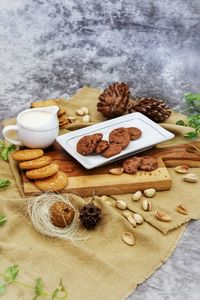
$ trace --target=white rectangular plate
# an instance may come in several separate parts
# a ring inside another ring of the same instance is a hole
[[[143,151],[159,143],[173,138],[175,135],[168,131],[142,114],[135,112],[127,115],[86,127],[57,137],[57,142],[73,157],[81,164],[87,169],[91,169],[120,159]],[[143,132],[140,138],[136,140],[130,142],[128,146],[120,153],[114,156],[109,158],[105,158],[99,154],[94,154],[83,156],[76,151],[76,146],[78,141],[84,136],[93,134],[98,133],[103,133],[103,139],[108,140],[109,134],[113,129],[119,128],[120,127],[135,127],[139,128]]]

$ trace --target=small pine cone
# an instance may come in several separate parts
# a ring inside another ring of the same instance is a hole
[[[129,101],[130,94],[129,87],[127,84],[123,83],[118,83],[118,82],[111,85],[107,88],[104,91],[99,97],[99,101],[97,105],[97,110],[102,113],[105,117],[110,118],[118,117],[119,116],[123,115],[126,110],[127,110],[127,106]]]
[[[86,229],[92,229],[100,222],[101,218],[101,209],[92,203],[89,203],[81,208],[79,217],[82,224]]]
[[[137,100],[130,100],[128,106],[129,113],[130,112],[139,112],[145,115],[155,122],[158,123],[164,122],[170,116],[171,112],[170,108],[167,106],[163,100],[159,100],[149,97],[143,97]]]

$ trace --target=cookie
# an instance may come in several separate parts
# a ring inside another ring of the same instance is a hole
[[[132,157],[134,158],[130,158],[124,161],[123,166],[125,172],[129,174],[135,174],[138,170],[141,165],[142,161],[143,160],[139,157]]]
[[[61,108],[61,106],[57,114],[59,118],[63,115],[66,114],[66,109],[65,108]]]
[[[130,127],[126,128],[128,131],[130,135],[130,139],[132,140],[136,140],[136,139],[140,138],[141,134],[142,136],[142,132],[139,128],[133,127]]]
[[[77,152],[84,156],[87,155],[92,154],[95,150],[98,143],[102,139],[103,135],[104,134],[98,133],[96,134],[90,135],[82,137],[78,142],[76,146],[76,148]]]
[[[50,164],[51,160],[51,158],[47,156],[42,156],[42,157],[32,160],[20,162],[19,165],[20,168],[23,169],[27,169],[27,170],[31,169],[35,169],[43,167],[49,164]]]
[[[31,103],[31,107],[33,108],[37,108],[51,106],[58,106],[57,101],[53,99],[51,99],[47,100],[34,102]]]
[[[49,165],[36,169],[27,171],[26,174],[26,176],[30,179],[41,179],[49,177],[53,175],[58,171],[59,167],[57,164],[49,164]]]
[[[74,218],[75,212],[73,208],[68,204],[64,202],[58,201],[60,202],[55,202],[49,209],[51,221],[54,226],[62,228],[67,227],[65,226],[70,225]]]
[[[123,149],[125,149],[128,145],[130,142],[130,136],[129,132],[126,128],[120,127],[122,128],[118,128],[111,131],[109,135],[109,141],[110,143],[121,144]]]
[[[104,140],[102,140],[99,142],[98,143],[95,149],[95,153],[99,154],[100,153],[107,149],[109,146],[109,145],[108,141]]]
[[[157,162],[155,158],[151,156],[143,156],[142,159],[141,166],[139,168],[140,170],[147,171],[152,171],[158,168],[158,166]]]
[[[110,143],[107,149],[100,153],[106,158],[108,158],[116,155],[120,153],[122,150],[123,149],[121,144],[111,143]]]
[[[63,189],[67,185],[68,179],[65,173],[58,171],[58,172],[50,177],[43,179],[39,180],[35,180],[34,183],[37,188],[43,191],[48,192],[48,191],[53,192],[59,191]]]
[[[42,156],[43,156],[44,152],[42,149],[26,149],[22,150],[19,150],[12,153],[12,158],[15,160],[20,161],[24,161],[36,159]]]

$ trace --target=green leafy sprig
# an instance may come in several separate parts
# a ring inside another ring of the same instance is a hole
[[[35,294],[32,300],[36,300],[40,297],[48,297],[53,300],[66,300],[68,296],[66,289],[63,284],[62,279],[60,281],[58,286],[54,291],[50,292],[45,291],[44,289],[44,285],[41,278],[37,278],[35,281],[35,286],[33,287],[29,285],[23,283],[17,280],[16,279],[20,270],[19,265],[12,265],[5,270],[4,273],[0,273],[1,278],[3,279],[0,279],[0,297],[4,295],[6,293],[8,285],[13,284],[17,284],[22,286],[26,288],[32,289]]]
[[[9,180],[0,178],[0,189],[3,188],[4,188],[10,185],[11,182]]]
[[[195,114],[197,115],[189,115],[187,118],[187,122],[186,124],[183,120],[179,120],[175,123],[178,125],[184,126],[188,126],[194,128],[194,131],[191,131],[185,134],[184,136],[189,139],[193,139],[191,140],[198,138],[200,135],[200,114]]]
[[[8,159],[9,154],[16,149],[16,146],[11,144],[12,145],[8,145],[8,146],[2,141],[0,141],[0,158],[3,160],[7,161]]]
[[[7,220],[7,218],[5,216],[0,214],[0,226],[5,224]]]
[[[184,97],[186,104],[186,109],[184,112],[188,115],[187,120],[187,122],[182,121],[184,120],[179,120],[175,123],[178,125],[184,126],[188,126],[194,128],[194,130],[185,134],[184,136],[187,138],[192,140],[198,138],[200,135],[200,114],[197,112],[200,112],[200,93],[188,93],[190,94],[185,94]]]

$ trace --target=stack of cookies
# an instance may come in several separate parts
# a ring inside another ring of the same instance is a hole
[[[66,114],[66,110],[58,105],[56,100],[54,99],[50,99],[50,100],[34,102],[31,103],[31,107],[34,108],[38,108],[52,106],[58,106],[59,108],[59,110],[57,114],[59,122],[59,125],[60,129],[66,129],[68,124],[70,123],[70,121],[67,117]]]
[[[48,192],[49,191],[54,192],[59,191],[65,187],[66,187],[68,179],[65,173],[59,171],[59,166],[56,164],[51,162],[51,157],[44,155],[44,151],[41,149],[25,149],[23,150],[16,151],[12,153],[12,158],[19,162],[20,169],[24,170],[27,178],[34,181],[33,182],[38,189]]]

